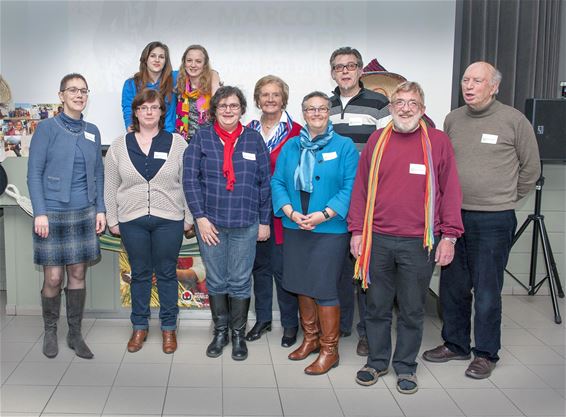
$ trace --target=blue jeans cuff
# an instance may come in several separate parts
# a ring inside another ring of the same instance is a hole
[[[170,331],[178,329],[176,325],[161,325],[161,330],[164,331]]]
[[[133,330],[147,330],[150,328],[146,325],[133,325]]]

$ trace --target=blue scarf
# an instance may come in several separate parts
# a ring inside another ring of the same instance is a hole
[[[334,135],[334,131],[332,123],[329,120],[326,132],[313,138],[311,138],[307,125],[302,128],[299,136],[300,140],[299,142],[301,150],[300,160],[294,174],[295,188],[297,190],[301,190],[312,194],[313,188],[312,179],[316,160],[315,153],[328,144]]]
[[[266,143],[266,145],[270,153],[287,137],[292,128],[293,122],[288,113],[285,111],[287,118],[288,122],[280,122],[277,128],[273,133]],[[260,120],[252,120],[247,126],[261,133],[262,126]]]

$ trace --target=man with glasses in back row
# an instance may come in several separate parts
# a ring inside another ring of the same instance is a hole
[[[360,52],[356,49],[349,47],[342,47],[334,51],[330,57],[331,75],[337,84],[331,99],[330,119],[336,132],[343,136],[350,137],[356,145],[358,152],[362,150],[370,135],[378,129],[384,127],[391,119],[388,108],[389,101],[387,97],[379,93],[366,89],[360,79],[362,74],[363,64]],[[353,259],[348,254],[338,286],[338,291],[340,303],[340,332],[342,337],[350,336],[352,329],[354,314],[354,294],[357,293],[360,320],[357,326],[359,341],[357,347],[357,353],[361,356],[368,356],[368,346],[364,320],[365,310],[365,293],[358,285],[353,283]]]

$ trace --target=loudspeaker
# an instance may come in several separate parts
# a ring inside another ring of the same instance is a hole
[[[562,162],[566,161],[566,99],[539,99],[533,98],[526,100],[525,109],[525,115],[533,126],[539,147],[540,159],[548,162]]]

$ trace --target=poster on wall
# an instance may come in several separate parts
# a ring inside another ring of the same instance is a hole
[[[29,148],[32,136],[38,124],[41,120],[53,117],[63,110],[60,104],[5,103],[1,109],[1,119],[0,148],[2,151],[2,159],[8,157],[25,157],[29,155]]]
[[[209,308],[208,293],[206,287],[206,277],[204,265],[201,258],[198,245],[195,237],[188,240],[185,239],[180,251],[177,264],[177,276],[179,281],[178,294],[178,306],[181,308],[198,310]],[[119,275],[118,280],[120,284],[120,298],[122,307],[128,308],[131,307],[131,294],[130,290],[131,276],[131,270],[127,254],[122,245],[121,238],[104,234],[100,236],[101,249],[119,253]],[[150,302],[150,307],[153,308],[159,307],[159,298],[156,283],[155,274],[152,278],[152,286]]]

